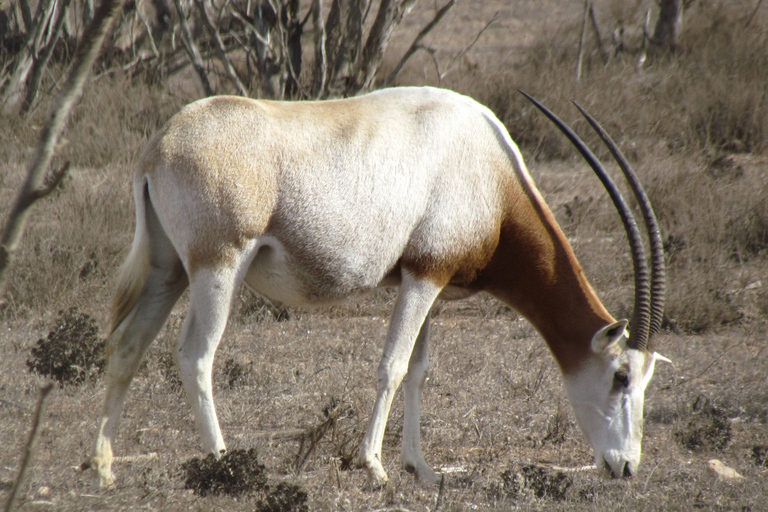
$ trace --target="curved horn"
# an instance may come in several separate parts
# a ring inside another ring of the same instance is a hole
[[[650,309],[651,313],[648,344],[650,344],[661,329],[665,300],[666,276],[663,244],[657,219],[650,201],[642,185],[626,159],[612,139],[596,120],[580,106],[574,102],[575,105],[601,138],[615,159],[625,176],[635,196],[643,216],[650,247],[651,257],[651,282]]]
[[[555,124],[558,128],[573,144],[594,171],[606,189],[620,216],[628,239],[633,260],[635,295],[630,338],[627,346],[640,350],[647,350],[648,336],[650,329],[650,288],[645,249],[635,219],[617,187],[597,158],[581,139],[575,133],[571,128],[535,99],[522,91],[518,90]]]

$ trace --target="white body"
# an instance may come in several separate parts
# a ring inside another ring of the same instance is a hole
[[[113,330],[108,346],[107,395],[95,456],[103,485],[111,483],[112,442],[129,384],[144,353],[184,289],[190,287],[190,309],[183,326],[177,357],[184,386],[194,411],[205,450],[218,455],[225,447],[213,404],[211,374],[214,353],[224,329],[234,295],[242,282],[266,297],[291,305],[326,304],[363,293],[379,286],[400,286],[378,373],[378,395],[359,458],[376,483],[387,479],[381,463],[382,440],[392,398],[403,380],[405,411],[402,453],[403,466],[425,482],[438,480],[420,451],[419,404],[427,369],[428,314],[436,297],[458,298],[485,290],[523,313],[543,335],[564,373],[569,395],[599,463],[618,475],[634,472],[640,458],[643,392],[653,371],[653,357],[623,346],[626,323],[614,323],[587,282],[569,246],[529,176],[518,149],[492,112],[465,96],[432,88],[400,88],[380,91],[352,99],[320,102],[272,102],[216,96],[193,103],[172,118],[150,143],[134,179],[137,222],[134,242],[118,285],[113,312]],[[629,366],[634,385],[619,390],[612,381],[620,366]],[[632,406],[619,411],[614,404],[629,400]]]

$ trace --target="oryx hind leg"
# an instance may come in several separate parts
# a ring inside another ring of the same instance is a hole
[[[150,247],[150,265],[139,297],[126,317],[116,328],[108,340],[108,359],[106,373],[106,390],[102,416],[92,463],[97,467],[101,487],[110,486],[114,480],[111,467],[113,453],[112,448],[120,417],[130,384],[147,349],[159,332],[178,299],[188,285],[187,276],[176,252],[160,227],[150,205],[147,216],[147,225]]]
[[[381,461],[382,444],[387,420],[394,395],[408,370],[412,352],[433,303],[443,288],[426,279],[420,279],[404,269],[401,284],[386,339],[383,355],[377,371],[378,379],[377,396],[369,426],[360,448],[358,463],[366,468],[372,483],[376,485],[384,484],[388,478]],[[434,474],[422,458],[419,462],[410,447],[405,450],[408,454],[407,460],[417,472],[418,476],[427,480],[434,479]],[[409,386],[409,412],[418,414],[418,409],[413,409],[412,403],[414,392],[412,382]],[[413,433],[409,430],[409,442],[413,444]],[[415,362],[424,360],[420,355]],[[420,372],[415,370],[414,376]]]
[[[253,244],[248,244],[248,248],[239,251],[231,264],[206,267],[196,270],[190,278],[190,300],[188,312],[183,324],[180,339],[175,355],[184,389],[193,411],[197,427],[201,437],[204,451],[220,456],[226,448],[219,425],[215,408],[212,390],[212,370],[215,352],[225,329],[233,299],[242,281],[248,264]]]

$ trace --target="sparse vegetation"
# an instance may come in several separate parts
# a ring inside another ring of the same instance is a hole
[[[430,463],[447,468],[442,508],[447,511],[528,509],[583,510],[764,509],[768,411],[766,331],[768,320],[768,108],[765,93],[768,69],[768,9],[763,6],[747,24],[755,2],[699,1],[689,7],[678,53],[650,58],[638,69],[641,23],[652,2],[593,1],[605,40],[610,29],[623,26],[626,48],[605,63],[594,45],[588,45],[580,83],[573,78],[581,12],[580,2],[458,2],[430,43],[445,71],[457,30],[471,35],[499,9],[506,9],[470,53],[439,80],[429,53],[417,53],[400,75],[399,84],[428,84],[454,88],[492,107],[518,142],[534,177],[572,243],[589,279],[615,317],[629,315],[631,271],[619,222],[600,187],[582,167],[567,143],[515,92],[518,87],[538,97],[582,133],[588,133],[569,101],[576,100],[603,122],[637,168],[660,218],[668,264],[669,293],[665,329],[658,348],[675,366],[659,363],[646,397],[646,433],[641,473],[630,481],[606,480],[592,471],[562,473],[549,467],[590,465],[592,455],[566,402],[554,362],[532,327],[489,297],[440,304],[435,312],[430,376],[425,388],[422,421],[425,456]],[[71,471],[91,450],[104,391],[94,379],[102,369],[97,324],[104,325],[116,271],[131,243],[133,218],[129,176],[146,141],[184,104],[201,96],[191,70],[163,78],[111,68],[90,83],[68,130],[57,166],[70,159],[72,166],[60,189],[41,204],[31,219],[10,278],[6,306],[0,313],[0,497],[10,488],[40,380],[34,373],[74,385],[51,397],[47,422],[41,432],[36,463],[18,507],[23,510],[47,506],[58,510],[151,508],[155,509],[314,510],[434,509],[438,490],[420,487],[398,465],[403,406],[396,401],[384,442],[384,456],[392,482],[390,490],[369,490],[362,470],[349,471],[375,395],[376,369],[394,294],[384,290],[362,301],[311,311],[283,308],[243,292],[216,357],[214,379],[219,418],[231,453],[229,478],[243,469],[261,491],[201,495],[182,490],[192,456],[201,454],[198,436],[171,354],[182,320],[177,312],[148,352],[147,363],[133,383],[115,454],[159,453],[157,460],[114,464],[120,484],[110,493],[93,494],[90,474]],[[65,66],[54,57],[41,87],[40,104],[28,122],[13,116],[0,117],[0,205],[8,205],[21,179],[55,82]],[[435,14],[431,4],[422,1],[414,14],[419,22],[393,34],[393,58],[382,69],[392,68],[419,28]],[[746,478],[726,486],[703,486],[707,459],[725,460]],[[212,456],[191,469],[201,486],[212,485]],[[328,423],[317,439],[280,435]],[[344,397],[344,415],[327,422],[338,403],[329,397]]]

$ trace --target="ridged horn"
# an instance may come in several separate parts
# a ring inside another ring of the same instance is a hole
[[[570,141],[590,166],[603,184],[619,214],[627,236],[633,261],[635,294],[633,311],[631,321],[631,331],[627,346],[643,351],[647,350],[650,327],[650,289],[647,260],[644,245],[635,219],[615,183],[607,173],[601,162],[571,128],[534,98],[524,92],[518,90],[554,123],[558,128]]]
[[[574,102],[575,105],[600,137],[615,159],[625,176],[636,198],[643,217],[649,242],[651,257],[650,324],[648,342],[648,347],[650,351],[652,342],[661,329],[665,304],[666,278],[665,262],[663,245],[658,222],[651,203],[642,185],[626,159],[610,136],[587,111]]]

